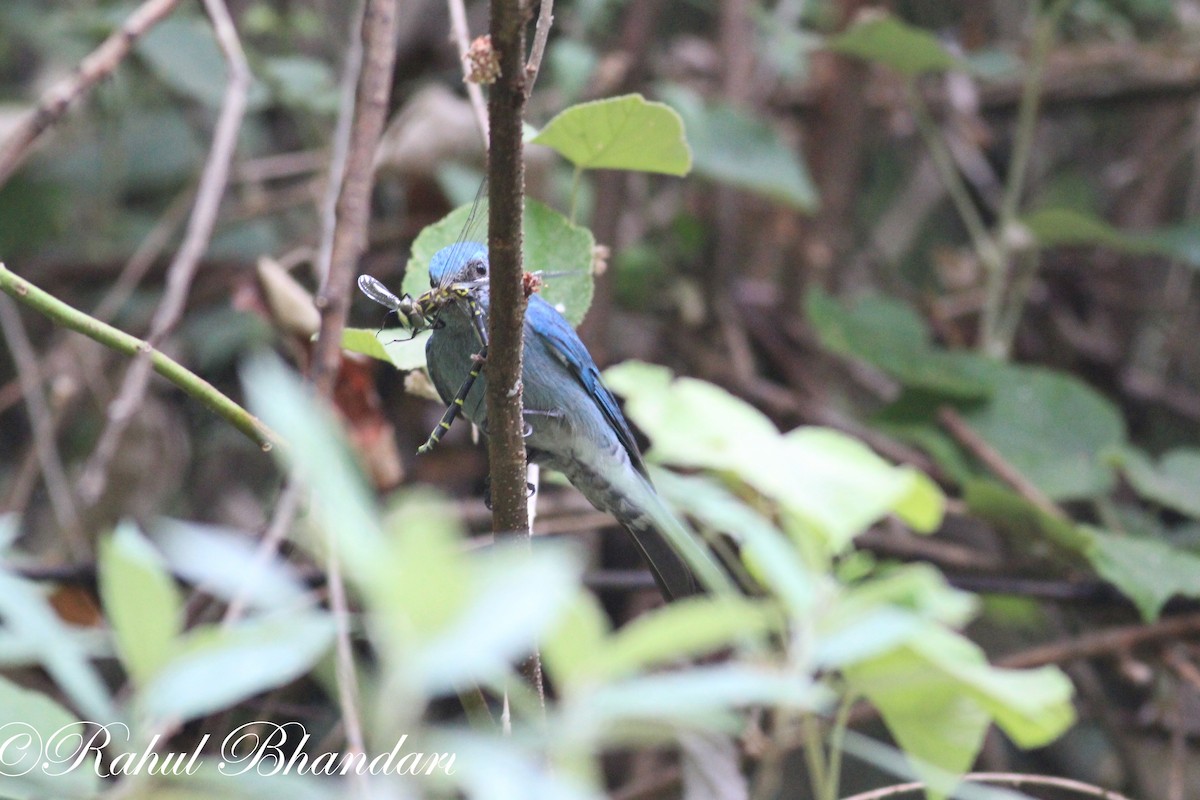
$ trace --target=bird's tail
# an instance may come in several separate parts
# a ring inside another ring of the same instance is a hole
[[[589,495],[592,502],[608,510],[629,532],[648,564],[658,586],[668,600],[676,600],[708,590],[734,590],[734,584],[702,541],[674,512],[657,492],[647,477],[631,469],[621,486],[611,486],[601,502]]]

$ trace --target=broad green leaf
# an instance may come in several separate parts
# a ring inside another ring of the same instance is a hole
[[[797,147],[786,142],[775,129],[762,120],[742,110],[726,104],[708,104],[692,91],[678,86],[669,85],[660,88],[660,94],[684,119],[694,155],[696,173],[711,180],[749,191],[785,204],[800,211],[813,212],[819,205],[817,190]]]
[[[179,93],[213,108],[221,106],[228,78],[228,68],[215,39],[211,25],[203,18],[175,14],[165,19],[148,32],[136,45],[136,51],[160,80]],[[255,82],[251,86],[246,105],[252,110],[261,107],[268,95],[263,84]]]
[[[540,652],[544,666],[550,678],[561,691],[565,691],[582,676],[589,673],[591,661],[607,643],[610,627],[607,615],[593,594],[580,591],[565,609],[558,622],[540,644]]]
[[[522,551],[519,547],[494,550],[478,563],[469,583],[455,587],[469,598],[461,613],[422,645],[413,656],[416,672],[426,693],[438,693],[471,683],[487,683],[500,680],[509,672],[511,663],[534,650],[539,640],[558,620],[578,589],[583,569],[576,555],[565,548],[540,547],[536,552]]]
[[[259,541],[247,534],[213,525],[161,518],[152,529],[153,538],[175,574],[209,594],[229,602],[238,601],[250,609],[269,610],[294,610],[312,603],[307,587],[293,568],[279,556],[263,557]]]
[[[698,656],[751,639],[758,639],[778,625],[779,620],[766,606],[743,599],[731,597],[704,597],[678,601],[639,617],[616,632],[594,656],[588,667],[588,677],[601,683],[643,672],[652,667]]]
[[[1107,492],[1113,484],[1112,471],[1102,456],[1125,441],[1125,426],[1121,415],[1111,402],[1074,376],[1044,368],[1008,365],[997,368],[990,398],[986,403],[963,409],[962,416],[967,425],[1052,500],[1061,500],[1094,497]]]
[[[629,361],[605,370],[604,379],[612,389],[627,398],[626,412],[641,428],[652,436],[652,447],[647,455],[660,461],[683,466],[734,469],[733,463],[745,459],[760,446],[769,446],[779,439],[779,432],[768,418],[752,406],[713,384],[690,378],[675,378],[668,368],[634,361]]]
[[[1021,671],[996,669],[988,664],[981,650],[966,638],[945,629],[932,626],[900,648],[843,671],[852,689],[867,696],[879,709],[892,734],[906,752],[919,761],[958,774],[967,772],[976,757],[988,724],[994,720],[1015,743],[1025,748],[1045,745],[1069,728],[1074,720],[1071,682],[1056,668]]]
[[[1009,534],[1018,547],[1024,548],[1043,542],[1077,553],[1084,553],[1090,542],[1090,538],[1081,528],[1070,521],[1053,516],[1039,509],[1013,491],[986,479],[972,479],[964,485],[964,497],[970,512]]]
[[[41,588],[0,568],[0,618],[3,622],[0,633],[8,634],[27,652],[32,654],[74,706],[86,719],[103,724],[119,719],[105,683],[89,661],[89,654],[75,635],[61,620],[49,604]]]
[[[0,705],[3,715],[0,719],[0,744],[3,757],[0,761],[0,796],[17,800],[51,797],[65,799],[94,797],[100,790],[100,782],[94,768],[94,758],[88,755],[77,768],[70,768],[75,759],[74,753],[57,754],[45,752],[47,742],[62,741],[72,735],[90,736],[99,724],[78,721],[75,716],[43,693],[21,687],[0,676]],[[62,763],[56,759],[64,757],[70,759]]]
[[[638,93],[574,105],[559,113],[530,142],[552,148],[580,169],[620,169],[683,176],[689,172],[692,162],[682,118],[667,104],[647,100]]]
[[[710,478],[703,476],[683,476],[666,470],[654,469],[652,475],[657,489],[669,502],[709,528],[732,537],[739,544],[739,554],[750,575],[762,583],[788,604],[794,620],[805,618],[812,610],[815,578],[795,547],[767,517]]]
[[[1148,231],[1123,231],[1088,213],[1066,208],[1042,209],[1025,218],[1024,224],[1042,247],[1065,245],[1097,245],[1136,255],[1156,255],[1179,260],[1193,267],[1200,267],[1200,225],[1194,222]]]
[[[745,722],[735,709],[756,705],[801,709],[819,709],[829,702],[829,694],[800,675],[753,666],[731,664],[711,667],[694,667],[687,671],[639,676],[602,686],[567,703],[563,721],[564,735],[587,736],[588,732],[601,743],[642,742],[654,734],[663,739],[676,736],[679,726],[699,726],[738,731]]]
[[[343,332],[342,345],[343,349],[358,353],[389,363],[398,370],[407,371],[424,368],[426,364],[425,347],[431,331],[423,331],[413,335],[410,330],[403,328],[394,328],[381,330],[362,328],[346,328]]]
[[[932,33],[910,25],[888,14],[873,14],[853,25],[841,34],[829,40],[828,47],[833,51],[886,65],[908,76],[915,76],[924,73],[966,69],[966,64],[949,52]]]
[[[214,625],[196,629],[183,639],[174,656],[137,695],[137,708],[152,719],[185,721],[230,707],[261,692],[286,684],[310,670],[333,642],[334,624],[325,613],[307,612],[252,619],[228,628]]]
[[[182,597],[161,556],[130,521],[119,525],[113,535],[101,541],[99,556],[99,583],[105,611],[114,633],[122,661],[136,685],[144,685],[169,658],[184,624]]]
[[[1099,575],[1113,584],[1134,603],[1145,620],[1150,621],[1156,619],[1165,603],[1174,596],[1193,598],[1200,597],[1200,557],[1162,541],[1146,538],[1115,534],[1085,526],[1081,529],[1092,538],[1084,553]]]
[[[562,312],[573,325],[578,325],[586,314],[593,294],[593,262],[595,242],[589,229],[572,224],[567,218],[540,202],[527,198],[523,226],[524,251],[522,255],[526,272],[542,272],[544,282],[538,294]],[[441,249],[464,241],[486,244],[488,209],[486,198],[481,198],[479,204],[469,203],[459,207],[442,219],[422,230],[414,242],[402,286],[402,292],[418,297],[429,289],[428,269],[430,260]]]
[[[880,296],[865,297],[847,308],[817,287],[807,294],[805,309],[807,318],[816,329],[823,345],[834,353],[865,360],[907,386],[956,398],[972,399],[987,396],[991,386],[974,361],[977,357],[949,351],[931,344],[923,321],[906,305],[894,299]]]
[[[929,534],[933,533],[941,527],[945,510],[945,496],[939,486],[926,474],[910,467],[899,467],[912,478],[908,492],[893,507],[892,512],[915,532]]]
[[[274,456],[294,467],[313,492],[314,519],[327,536],[306,544],[322,547],[327,540],[337,543],[349,574],[357,580],[370,580],[378,577],[382,539],[373,499],[367,489],[357,462],[349,449],[338,423],[329,408],[318,401],[310,388],[272,356],[261,355],[248,360],[241,373],[250,409],[276,431],[287,444],[275,450]]]
[[[820,532],[827,552],[839,552],[857,534],[895,508],[919,511],[920,521],[928,522],[939,513],[928,483],[918,486],[916,475],[887,463],[859,441],[834,431],[805,427],[781,436],[768,418],[747,403],[710,383],[688,378],[673,379],[668,369],[632,361],[606,370],[608,384],[627,399],[626,412],[652,439],[647,458],[684,467],[705,468],[736,476],[780,504],[791,517]]]
[[[1155,465],[1143,452],[1126,447],[1118,456],[1118,466],[1138,494],[1147,500],[1191,517],[1200,519],[1200,448],[1178,448],[1167,453]]]

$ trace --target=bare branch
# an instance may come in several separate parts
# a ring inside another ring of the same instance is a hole
[[[480,131],[486,145],[489,141],[489,120],[487,107],[480,85],[467,78],[469,69],[467,57],[470,49],[470,37],[463,0],[448,0],[448,6],[451,19],[452,37],[456,45],[461,62],[469,100],[476,117]]]
[[[553,20],[553,0],[541,0],[539,7],[539,14],[535,28],[534,39],[529,59],[525,68],[527,77],[525,91],[525,95],[527,99],[532,95],[533,88],[539,73]]]
[[[213,137],[213,143],[199,183],[196,199],[183,241],[168,270],[164,294],[152,320],[147,341],[156,348],[178,322],[184,308],[191,283],[200,259],[208,247],[228,178],[245,109],[251,74],[234,25],[223,0],[204,0],[217,40],[227,64],[229,75]],[[148,352],[137,357],[126,373],[120,392],[108,408],[108,423],[80,479],[80,493],[85,503],[94,503],[103,491],[107,480],[107,470],[129,421],[144,398],[152,368]]]

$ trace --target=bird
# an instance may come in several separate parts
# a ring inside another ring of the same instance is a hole
[[[723,575],[704,547],[689,546],[691,532],[676,518],[654,488],[634,436],[613,393],[604,385],[597,365],[572,326],[553,305],[534,292],[529,297],[524,320],[523,399],[527,455],[530,461],[563,474],[594,507],[613,516],[629,532],[665,598],[670,602],[702,593],[697,570],[704,574],[706,584]],[[431,291],[442,299],[426,347],[427,371],[441,399],[449,405],[452,419],[455,405],[486,434],[486,377],[481,374],[479,358],[489,305],[488,280],[489,263],[487,246],[476,242],[464,242],[441,249],[431,259],[429,269]]]

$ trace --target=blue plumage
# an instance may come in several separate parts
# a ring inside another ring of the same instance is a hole
[[[526,439],[530,460],[563,473],[597,508],[612,514],[630,532],[649,564],[661,591],[671,600],[700,591],[694,572],[676,550],[690,534],[668,511],[650,483],[636,441],[613,395],[603,384],[597,367],[573,328],[554,307],[535,294],[530,297],[525,316],[523,398],[529,434]],[[426,349],[429,375],[443,400],[450,404],[474,365],[471,357],[482,349],[465,296],[457,295],[442,308]],[[441,249],[430,262],[430,279],[434,289],[466,288],[486,316],[488,305],[486,246],[469,242]],[[487,431],[484,380],[481,374],[462,401],[463,414]]]

